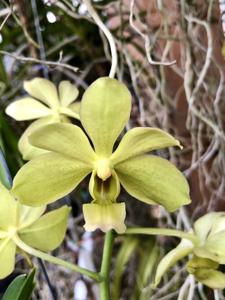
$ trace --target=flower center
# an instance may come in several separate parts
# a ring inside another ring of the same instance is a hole
[[[17,233],[17,228],[12,226],[12,227],[9,228],[7,232],[7,236],[11,238]]]
[[[97,162],[96,170],[97,172],[97,176],[104,181],[108,179],[112,174],[112,169],[111,171],[110,163],[108,159],[102,159]]]

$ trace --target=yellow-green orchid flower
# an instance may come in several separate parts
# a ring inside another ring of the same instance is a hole
[[[76,99],[79,93],[76,87],[68,81],[61,81],[57,90],[56,86],[49,80],[41,78],[36,78],[29,81],[24,81],[24,90],[31,96],[27,96],[13,102],[6,108],[6,114],[18,121],[22,121],[38,119],[28,127],[20,138],[18,146],[25,160],[29,160],[37,156],[46,152],[31,145],[28,141],[28,136],[37,129],[47,124],[65,122],[69,122],[68,117],[79,119],[78,109],[79,111],[79,103],[72,103]]]
[[[114,152],[114,144],[129,119],[131,107],[131,96],[126,86],[114,79],[105,77],[97,79],[86,91],[81,101],[80,120],[93,145],[93,147],[82,129],[72,124],[57,124],[49,125],[36,131],[30,137],[30,142],[35,146],[50,151],[50,153],[40,156],[29,162],[19,171],[14,180],[13,187],[13,192],[22,203],[34,206],[50,203],[72,191],[87,175],[91,173],[89,188],[90,193],[93,199],[93,203],[84,205],[85,228],[90,231],[98,227],[105,231],[113,228],[119,233],[124,232],[125,203],[115,203],[120,191],[120,182],[129,194],[141,201],[151,204],[158,204],[164,206],[168,211],[173,211],[190,202],[188,185],[184,177],[169,161],[154,155],[147,155],[149,151],[160,149],[171,146],[180,146],[179,142],[170,135],[163,131],[155,128],[133,128],[126,133]],[[30,192],[34,196],[30,199]]]
[[[181,259],[188,255],[191,255],[187,265],[187,271],[195,276],[198,281],[211,288],[216,289],[225,289],[225,274],[218,270],[220,265],[225,265],[225,212],[212,212],[198,219],[194,224],[193,234],[196,236],[196,242],[190,241],[192,240],[183,239],[179,245],[168,253],[164,257],[160,262],[157,268],[155,279],[155,286],[158,285],[163,275],[174,265]]]
[[[9,191],[0,182],[0,260],[0,280],[13,272],[15,264],[15,257],[17,249],[21,253],[27,252],[27,247],[30,253],[35,252],[37,249],[45,252],[53,250],[60,245],[64,237],[67,226],[67,220],[70,209],[65,206],[48,213],[42,216],[45,210],[46,206],[36,207],[31,207],[25,206],[16,201]],[[32,252],[32,247],[35,248]]]

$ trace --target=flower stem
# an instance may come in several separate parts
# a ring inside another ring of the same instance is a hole
[[[115,238],[115,234],[113,230],[111,230],[106,233],[105,238],[103,252],[101,268],[100,272],[100,276],[102,280],[100,283],[100,299],[103,300],[109,300],[110,298],[110,282],[109,278],[110,274],[110,267],[112,254],[114,238]]]
[[[128,228],[125,233],[126,234],[135,234],[154,235],[159,235],[172,236],[187,239],[191,241],[195,244],[199,243],[198,242],[198,240],[196,236],[192,233],[184,232],[179,230],[163,228],[146,228],[139,227],[135,228]]]
[[[93,272],[84,268],[78,266],[69,262],[67,262],[61,259],[50,255],[41,251],[35,249],[26,244],[20,239],[18,235],[14,235],[12,239],[20,249],[24,250],[25,252],[49,262],[59,265],[71,270],[82,274],[98,282],[102,281],[101,280],[101,278],[97,272]]]

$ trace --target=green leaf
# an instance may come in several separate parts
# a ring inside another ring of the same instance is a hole
[[[11,180],[9,172],[8,167],[6,164],[5,158],[4,158],[2,150],[0,148],[0,181],[5,187],[10,188],[11,186]]]
[[[115,170],[123,186],[129,194],[138,199],[149,204],[158,204],[163,206],[169,211],[174,211],[183,205],[190,204],[189,189],[188,183],[182,174],[173,164],[166,160],[156,156],[148,155],[143,155],[125,161],[115,166]]]
[[[179,141],[174,138],[169,134],[160,129],[154,128],[148,128],[138,127],[130,130],[125,134],[116,150],[112,155],[110,159],[114,165],[132,157],[144,154],[151,151],[168,147],[173,146],[177,146],[181,147]]]
[[[4,295],[3,296],[2,300],[27,300],[31,299],[32,293],[34,289],[35,285],[34,278],[35,273],[35,269],[34,269],[27,275],[25,274],[17,276],[11,283],[8,287]]]
[[[69,213],[71,209],[67,205],[48,213],[43,216],[38,220],[28,227],[18,232],[21,240],[30,246],[43,251],[47,252],[55,249],[60,245],[64,238],[67,227],[67,222]]]
[[[23,204],[31,206],[40,206],[57,200],[66,195],[74,189],[86,175],[91,172],[90,167],[85,164],[56,153],[46,153],[32,160],[22,167],[14,178],[12,192],[15,197]]]
[[[109,157],[112,152],[114,143],[123,129],[130,116],[131,104],[131,96],[129,91],[125,85],[114,79],[107,77],[103,77],[98,79],[88,87],[83,96],[81,103],[80,118],[83,126],[93,143],[97,154],[101,158]]]
[[[128,262],[131,256],[133,255],[138,244],[138,239],[134,237],[127,237],[129,238],[125,238],[119,251],[115,262],[114,272],[112,286],[112,299],[120,299],[121,287],[122,276],[126,265]]]

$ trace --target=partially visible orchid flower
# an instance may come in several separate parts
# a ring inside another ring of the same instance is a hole
[[[89,188],[90,193],[93,199],[92,203],[83,205],[84,218],[86,222],[85,228],[88,232],[99,228],[103,231],[107,231],[112,228],[122,234],[125,230],[124,220],[126,215],[124,203],[117,203],[117,198],[120,192],[120,182],[128,193],[139,200],[149,204],[160,204],[170,211],[174,211],[183,205],[190,203],[188,183],[182,174],[168,161],[155,155],[148,155],[148,152],[172,146],[180,146],[180,142],[165,132],[156,128],[133,128],[126,133],[114,151],[114,145],[129,118],[131,109],[131,96],[126,86],[114,79],[104,77],[98,79],[86,90],[81,101],[80,120],[88,136],[77,126],[70,124],[52,124],[39,129],[31,135],[29,141],[35,146],[51,152],[34,159],[21,168],[14,180],[12,191],[21,203],[34,206],[50,203],[71,192],[87,175],[91,173]],[[88,138],[92,141],[93,148]],[[32,192],[33,198],[29,198]]]
[[[7,190],[0,182],[0,260],[0,279],[4,278],[14,271],[15,263],[15,258],[16,252],[25,253],[29,248],[29,254],[37,252],[37,249],[46,252],[53,250],[61,244],[65,234],[67,226],[67,220],[70,209],[66,206],[65,206],[43,215],[46,208],[46,206],[37,207],[37,208],[25,206],[16,201],[9,190]]]
[[[28,141],[28,136],[33,133],[37,129],[47,124],[54,123],[69,122],[68,116],[79,120],[78,109],[79,111],[79,103],[72,103],[76,99],[79,93],[76,87],[68,81],[61,81],[57,90],[56,86],[49,80],[41,78],[36,78],[29,81],[24,81],[24,90],[31,96],[27,96],[13,102],[6,107],[6,114],[18,121],[34,120],[38,119],[28,127],[20,138],[18,146],[25,160],[29,160],[37,156],[46,152],[31,145]]]
[[[218,270],[220,265],[225,265],[225,212],[212,212],[214,213],[209,213],[198,219],[194,224],[193,233],[196,237],[196,242],[191,241],[184,238],[178,246],[163,257],[157,268],[154,286],[157,286],[165,273],[181,259],[190,254],[189,260],[186,266],[189,273],[194,275],[197,280],[207,286],[213,289],[225,289],[225,274]]]

